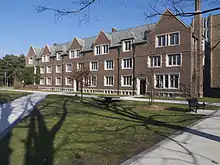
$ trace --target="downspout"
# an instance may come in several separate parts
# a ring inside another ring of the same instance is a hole
[[[117,87],[117,95],[119,95],[120,81],[120,47],[119,46],[117,50],[118,52],[117,62],[119,64],[116,66],[118,66],[117,70],[118,70],[117,76],[118,80]]]
[[[133,60],[132,66],[133,64],[133,74],[132,78],[133,84],[133,90],[132,94],[134,97],[135,93],[135,83],[136,85],[135,80],[136,80],[135,73],[135,44],[132,44],[132,48],[133,52],[132,50],[133,55],[133,59],[132,62]]]

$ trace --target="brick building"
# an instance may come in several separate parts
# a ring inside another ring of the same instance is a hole
[[[87,87],[84,87],[84,92],[95,93],[100,93],[132,95],[132,94],[143,95],[149,93],[152,89],[154,94],[162,96],[175,96],[193,92],[199,96],[203,96],[203,91],[201,79],[203,78],[201,60],[203,56],[198,57],[198,52],[200,52],[201,44],[196,41],[202,37],[197,35],[201,32],[196,30],[192,26],[188,26],[173,14],[167,9],[156,24],[149,24],[123,30],[118,30],[112,27],[112,32],[106,34],[102,29],[97,36],[82,39],[75,37],[72,42],[65,43],[61,44],[47,45],[43,48],[39,49],[31,46],[27,55],[26,62],[27,66],[40,66],[41,78],[39,88],[49,90],[79,91],[79,82],[71,78],[74,71],[86,66],[90,69],[90,82]],[[202,21],[201,16],[195,17],[195,22]],[[200,85],[196,86],[195,82],[200,82]]]

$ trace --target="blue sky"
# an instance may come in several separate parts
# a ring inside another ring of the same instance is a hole
[[[149,11],[149,4],[155,1],[153,0],[99,0],[96,4],[91,7],[90,12],[91,20],[85,23],[81,21],[82,17],[71,15],[64,17],[60,20],[56,21],[51,12],[37,13],[34,6],[40,5],[51,6],[56,8],[60,7],[63,8],[75,6],[72,3],[73,0],[23,0],[21,1],[13,0],[2,1],[0,7],[0,18],[1,22],[0,29],[0,57],[10,53],[19,54],[26,54],[30,46],[31,45],[38,47],[42,47],[46,44],[60,43],[70,41],[76,36],[80,37],[87,37],[97,35],[102,28],[106,32],[110,32],[112,27],[116,27],[118,29],[123,29],[149,23],[155,22],[158,18],[155,18],[146,20],[144,15],[145,11]],[[191,18],[187,18],[186,22],[190,22]],[[159,9],[164,10],[164,6]]]

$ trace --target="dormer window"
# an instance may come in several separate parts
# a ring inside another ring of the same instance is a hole
[[[103,49],[103,54],[108,54],[109,52],[109,45],[104,45],[101,47],[103,47],[102,51]]]
[[[32,65],[33,63],[33,58],[31,58],[33,57],[29,58],[29,64]]]
[[[103,44],[105,45],[99,45],[95,46],[95,50],[93,51],[95,51],[95,55],[108,54],[109,52],[109,45],[107,44]]]
[[[95,55],[100,55],[101,53],[101,46],[95,46]]]
[[[59,52],[56,53],[56,58],[57,60],[61,60],[62,58],[61,57],[61,53]]]
[[[49,55],[43,55],[42,58],[42,62],[49,62],[49,57],[50,59]]]
[[[131,51],[132,49],[132,41],[130,40],[125,40],[127,41],[123,41],[123,52]]]
[[[79,58],[80,56],[80,50],[70,50],[69,53],[69,58],[71,59],[75,58]]]

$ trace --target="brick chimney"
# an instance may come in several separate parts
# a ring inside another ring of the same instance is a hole
[[[117,29],[113,27],[112,28],[112,32],[117,32]]]

